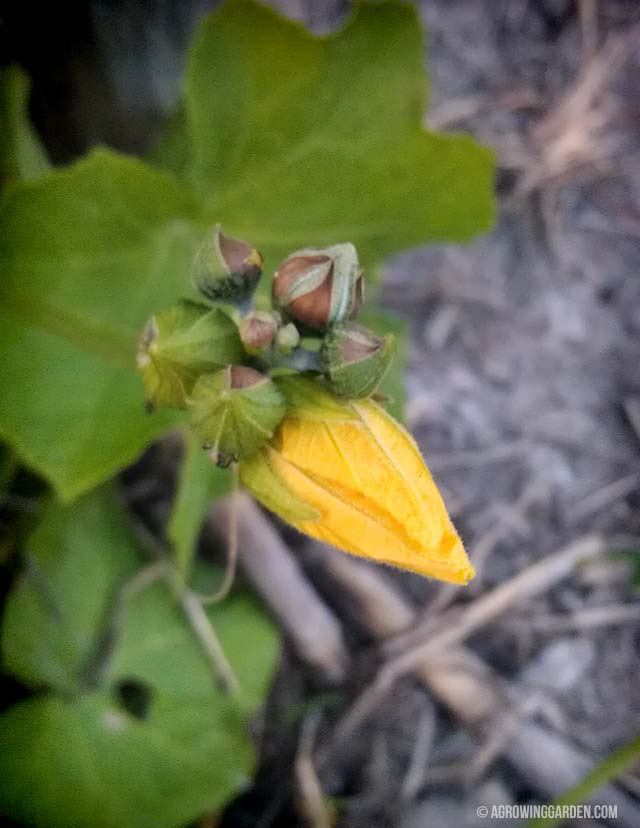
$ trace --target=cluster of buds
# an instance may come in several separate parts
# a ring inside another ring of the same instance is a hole
[[[392,359],[394,347],[392,336],[380,337],[353,321],[363,305],[363,274],[354,245],[346,243],[319,249],[307,248],[294,252],[283,261],[272,279],[272,310],[253,310],[253,298],[262,274],[262,255],[248,243],[223,234],[218,224],[205,238],[193,261],[190,281],[200,295],[199,301],[184,300],[151,318],[140,340],[138,361],[149,409],[166,407],[186,410],[191,426],[219,465],[226,465],[251,455],[270,439],[287,412],[287,401],[277,383],[277,375],[290,371],[310,373],[339,399],[361,399],[374,394]]]
[[[253,309],[253,296],[261,276],[262,256],[250,245],[223,235],[218,225],[204,241],[192,264],[192,284],[200,294],[197,300],[184,300],[152,317],[141,336],[138,361],[149,409],[164,407],[181,409],[215,463],[223,467],[238,462],[240,481],[265,506],[304,533],[350,552],[454,583],[466,583],[474,573],[438,491],[410,435],[372,398],[393,357],[394,344],[392,336],[379,337],[355,320],[363,303],[363,274],[352,244],[296,251],[279,266],[272,283],[272,310]]]
[[[376,391],[393,358],[394,346],[393,336],[378,337],[369,330],[353,321],[361,310],[364,298],[364,279],[355,248],[350,242],[321,249],[307,248],[291,254],[279,267],[274,278],[272,292],[274,304],[285,317],[305,331],[315,333],[321,337],[320,358],[320,370],[334,393],[341,397],[351,399],[367,397]]]

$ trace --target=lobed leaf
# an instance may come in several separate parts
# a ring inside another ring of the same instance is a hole
[[[109,490],[99,489],[68,507],[50,505],[31,546],[37,574],[22,581],[9,596],[3,628],[4,667],[41,694],[10,707],[0,718],[0,812],[26,824],[52,828],[164,828],[181,825],[217,808],[244,783],[254,759],[246,734],[246,715],[262,700],[277,654],[277,640],[272,626],[249,595],[235,594],[209,613],[243,690],[239,700],[223,695],[216,685],[212,668],[166,582],[157,582],[123,602],[122,584],[140,570],[141,558]],[[136,688],[145,698],[141,709],[125,702],[126,688]]]
[[[233,237],[246,238],[264,252],[269,273],[291,249],[352,241],[370,274],[389,253],[431,240],[464,240],[489,227],[493,217],[493,155],[466,136],[435,135],[422,127],[427,88],[423,65],[423,35],[415,9],[395,0],[358,3],[344,28],[323,39],[249,0],[231,0],[203,22],[191,52],[184,102],[154,158],[167,172],[102,149],[74,165],[10,188],[0,206],[0,374],[4,380],[0,404],[0,435],[16,449],[24,461],[54,485],[59,496],[69,501],[101,482],[138,456],[147,444],[176,421],[168,415],[143,416],[140,380],[132,372],[136,341],[147,319],[186,293],[188,265],[207,228],[220,220]]]
[[[274,266],[294,249],[353,241],[366,268],[392,253],[429,240],[464,240],[491,226],[494,210],[492,190],[493,154],[466,136],[439,135],[423,130],[422,121],[427,99],[422,30],[415,7],[394,1],[356,3],[346,26],[326,38],[313,37],[306,29],[249,0],[232,0],[204,21],[194,45],[188,70],[185,103],[185,128],[192,157],[182,179],[205,201],[207,214],[223,221],[233,236],[250,239],[265,255],[268,268]]]
[[[0,396],[0,435],[18,449],[25,462],[53,483],[62,498],[69,500],[112,475],[129,462],[176,418],[162,414],[149,418],[144,412],[141,382],[135,371],[136,342],[149,316],[175,301],[184,292],[187,267],[200,235],[193,201],[168,177],[134,160],[101,149],[75,166],[50,173],[33,183],[13,188],[0,204],[0,374],[4,390]]]
[[[34,689],[45,687],[67,694],[77,692],[84,682],[83,671],[89,662],[92,651],[99,643],[99,631],[113,606],[118,588],[139,567],[138,552],[126,527],[124,513],[111,496],[98,492],[77,505],[63,506],[51,501],[47,504],[39,524],[29,537],[25,571],[8,596],[1,632],[3,668]]]

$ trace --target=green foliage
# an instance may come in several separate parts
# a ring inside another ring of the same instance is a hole
[[[187,217],[196,213],[190,198],[167,176],[135,160],[102,150],[72,167],[50,173],[36,181],[10,189],[0,207],[0,374],[3,378],[3,392],[0,396],[0,435],[17,448],[27,464],[53,483],[62,498],[72,499],[112,475],[138,455],[143,447],[173,422],[166,414],[151,418],[145,415],[139,378],[134,371],[138,335],[151,314],[169,305],[183,290],[187,265],[200,236]]]
[[[268,274],[293,249],[353,242],[371,279],[387,255],[429,240],[465,240],[490,226],[493,217],[492,154],[467,137],[434,135],[421,127],[426,95],[422,33],[415,9],[394,0],[358,3],[343,30],[321,39],[249,0],[231,0],[203,23],[190,56],[184,99],[152,157],[145,162],[102,148],[64,169],[51,170],[27,115],[28,82],[17,68],[0,72],[0,377],[0,438],[9,445],[0,465],[0,488],[9,486],[18,463],[26,465],[51,484],[56,494],[29,540],[24,575],[9,594],[2,627],[2,665],[34,694],[0,715],[0,813],[42,828],[172,828],[220,808],[251,771],[252,755],[246,735],[246,716],[262,699],[278,646],[273,630],[249,596],[233,595],[208,613],[244,692],[233,701],[216,688],[210,663],[182,613],[178,592],[188,582],[198,530],[213,498],[228,490],[229,476],[214,466],[195,437],[188,436],[168,531],[181,584],[160,580],[136,592],[130,587],[148,572],[112,491],[97,487],[139,456],[155,438],[183,421],[178,413],[145,414],[141,381],[135,370],[139,336],[149,318],[184,298],[197,298],[187,279],[193,256],[214,223],[262,250]],[[402,359],[396,359],[382,386],[399,414],[403,398]],[[404,352],[403,325],[385,315],[368,313],[363,320],[381,335],[391,331]],[[309,518],[309,506],[291,503],[292,517]],[[267,471],[261,483],[276,499],[281,495]],[[331,416],[331,402],[317,406],[317,416]],[[288,389],[301,405],[306,394]]]
[[[414,9],[399,2],[359,3],[344,29],[323,39],[247,0],[233,0],[203,22],[191,55],[183,109],[155,158],[168,172],[103,149],[70,167],[9,189],[0,206],[0,373],[4,377],[0,408],[0,433],[67,501],[103,481],[132,460],[175,420],[165,416],[146,417],[141,407],[139,378],[132,371],[138,333],[148,318],[186,293],[188,265],[207,228],[219,220],[233,236],[247,239],[264,253],[267,271],[274,268],[287,251],[304,246],[353,241],[370,271],[387,254],[432,239],[466,239],[490,226],[493,214],[491,153],[467,137],[434,135],[420,126],[426,98],[421,27]]]
[[[424,131],[421,122],[427,97],[422,30],[414,7],[396,2],[358,2],[345,28],[326,38],[316,38],[303,28],[248,0],[231,1],[202,24],[193,48],[187,76],[184,123],[191,159],[181,179],[202,198],[209,221],[222,220],[232,236],[247,239],[264,253],[267,267],[273,267],[293,249],[352,241],[366,267],[389,254],[430,239],[467,239],[490,225],[493,214],[491,187],[493,164],[491,153],[466,136],[442,136]]]
[[[18,465],[18,459],[15,453],[7,446],[0,444],[0,496],[4,495],[9,489],[16,473]]]
[[[29,538],[25,575],[8,598],[2,629],[3,666],[27,685],[37,688],[43,685],[64,693],[78,692],[83,685],[83,671],[90,653],[98,644],[98,632],[112,606],[117,588],[134,573],[139,564],[138,553],[127,529],[123,513],[117,509],[113,498],[101,493],[84,499],[75,507],[63,508],[53,503],[49,504],[39,525]]]
[[[46,154],[28,118],[27,108],[29,88],[28,79],[19,67],[7,67],[0,69],[0,123],[3,127],[0,131],[0,185],[4,186],[20,181],[28,181],[36,178],[47,170],[49,165]]]
[[[212,621],[241,683],[242,693],[238,702],[222,694],[215,685],[212,669],[166,582],[158,582],[124,600],[122,588],[140,568],[141,560],[110,491],[98,490],[69,507],[49,506],[31,545],[32,564],[9,598],[3,630],[4,667],[40,694],[12,707],[0,717],[0,811],[22,821],[47,828],[161,828],[182,824],[209,810],[218,809],[251,771],[252,757],[246,734],[246,714],[260,701],[278,649],[273,630],[247,595],[234,596],[211,612]],[[145,704],[136,706],[123,704],[124,688],[138,687]]]

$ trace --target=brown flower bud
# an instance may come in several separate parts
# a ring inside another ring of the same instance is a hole
[[[261,274],[262,258],[259,252],[245,242],[225,236],[218,224],[206,238],[195,256],[192,266],[191,278],[194,285],[204,296],[213,301],[242,303],[253,294]]]
[[[355,248],[351,243],[345,243],[322,249],[303,249],[289,256],[281,265],[275,275],[273,285],[273,299],[287,317],[312,329],[323,330],[333,324],[355,318],[362,305],[363,297],[363,279]]]
[[[240,324],[240,336],[245,349],[250,353],[256,353],[272,344],[277,330],[277,323],[272,314],[262,311],[253,311],[246,316]]]

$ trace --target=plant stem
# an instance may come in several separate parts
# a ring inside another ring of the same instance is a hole
[[[234,581],[237,567],[239,542],[238,537],[238,491],[239,487],[238,464],[234,463],[231,468],[232,478],[232,487],[229,506],[227,536],[227,560],[222,583],[214,593],[207,595],[197,595],[202,604],[206,606],[218,603],[228,596]]]
[[[239,691],[239,683],[225,654],[223,648],[198,596],[190,590],[182,589],[179,593],[180,602],[184,612],[205,651],[224,690],[229,694],[236,695]]]

